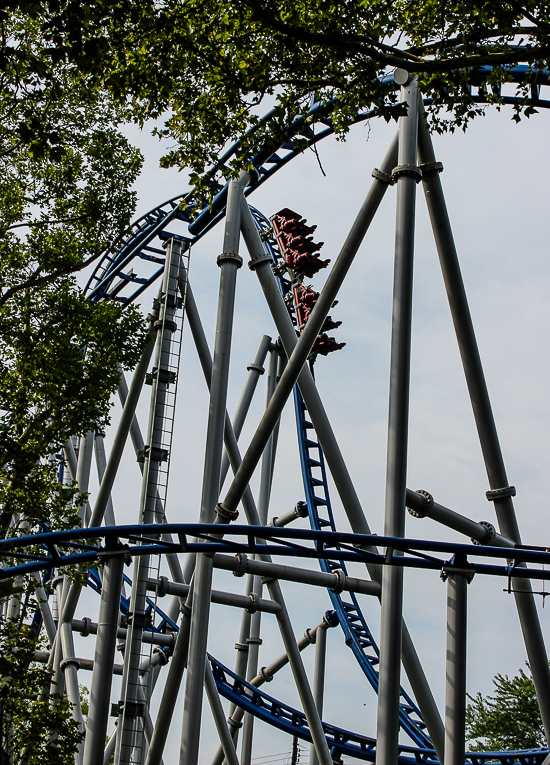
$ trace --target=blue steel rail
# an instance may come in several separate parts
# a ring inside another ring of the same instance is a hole
[[[91,300],[115,299],[125,305],[134,301],[162,274],[164,259],[162,240],[172,236],[166,230],[171,223],[181,222],[188,225],[187,236],[174,234],[190,246],[197,241],[224,216],[227,186],[220,184],[216,177],[239,152],[240,142],[236,141],[221,157],[208,174],[214,196],[211,204],[198,198],[194,189],[174,197],[148,212],[133,224],[117,253],[105,253],[87,282],[86,291]],[[257,173],[245,191],[247,197],[304,150],[304,140],[307,147],[312,147],[335,132],[330,116],[332,103],[314,102],[306,114],[297,116],[287,128],[284,142],[276,149],[261,149],[252,161]],[[540,99],[541,87],[550,84],[547,70],[534,72],[526,66],[518,66],[507,70],[511,83],[530,85],[531,97],[525,102],[538,108],[550,109],[550,100]],[[468,87],[474,101],[480,104],[487,103],[487,93],[481,88],[492,67],[481,67],[471,73]],[[375,116],[374,110],[356,114],[355,123],[363,122]],[[520,100],[512,96],[502,96],[502,104],[516,105]],[[262,124],[269,123],[276,113],[273,109],[261,120]],[[384,79],[391,86],[391,76]],[[473,94],[472,88],[478,88],[477,94]],[[425,105],[433,103],[427,98]],[[140,269],[135,274],[133,268]]]
[[[181,552],[199,552],[207,541],[212,552],[238,552],[318,558],[323,556],[332,562],[336,550],[343,559],[363,562],[367,559],[382,565],[404,565],[407,561],[412,565],[437,571],[444,565],[452,565],[452,561],[430,557],[415,558],[414,553],[433,552],[484,557],[510,558],[517,562],[550,564],[550,553],[544,548],[496,548],[483,546],[361,535],[340,532],[221,524],[162,524],[163,532],[177,535],[180,543],[170,543],[154,538],[159,529],[157,525],[102,527],[43,533],[0,540],[0,558],[31,561],[0,570],[0,580],[35,571],[92,563],[103,558],[106,553],[128,552],[132,555]],[[263,721],[303,740],[312,741],[304,714],[255,688],[213,658],[209,656],[219,693]],[[324,733],[335,759],[344,755],[367,761],[375,761],[376,740],[323,722]],[[548,749],[530,749],[518,751],[466,753],[466,765],[482,765],[493,760],[505,765],[540,765],[548,755]],[[512,566],[501,567],[471,563],[475,573],[509,576],[522,574],[530,578],[550,579],[550,571],[522,568],[514,571]],[[429,747],[400,745],[398,762],[402,765],[425,763],[438,765],[433,750]],[[178,627],[151,601],[150,605],[161,618],[161,624],[146,628],[154,632],[177,631]],[[356,545],[368,546],[375,543],[382,547],[408,552],[412,557],[375,554],[359,549]],[[243,537],[247,540],[241,543],[219,537],[220,533]],[[99,576],[92,576],[93,588],[100,593],[101,588]],[[120,538],[136,544],[120,548]],[[78,550],[64,555],[63,548]],[[272,542],[256,544],[257,538]],[[103,547],[96,541],[103,538],[106,542]],[[313,546],[305,548],[303,542],[312,542]],[[189,542],[195,537],[202,542]]]
[[[209,657],[219,693],[225,698],[270,725],[288,734],[310,742],[312,741],[305,714],[275,699],[264,692],[246,682],[232,671],[210,656]],[[374,763],[376,755],[376,739],[355,733],[323,722],[323,729],[333,760],[337,763],[343,755]],[[498,762],[502,765],[511,765],[516,762],[525,765],[540,765],[548,754],[548,749],[532,749],[509,752],[478,752],[466,753],[465,765],[483,765],[487,762]],[[403,745],[399,745],[398,764],[403,765],[417,765],[421,763],[436,764],[433,749]]]
[[[337,532],[331,504],[323,452],[312,423],[307,417],[307,408],[297,385],[294,385],[294,399],[301,466],[309,520],[312,530]],[[380,651],[354,593],[340,594],[327,590],[345,636],[345,642],[351,649],[359,665],[373,689],[378,693],[379,677],[377,669]],[[401,686],[400,691],[400,727],[419,746],[431,749],[431,758],[435,759],[432,742],[426,731],[426,724],[417,705]],[[258,210],[252,209],[254,219],[261,234],[264,246],[270,253],[275,265],[283,262],[275,243],[269,221]],[[337,556],[340,548],[336,545],[334,559],[318,559],[321,570],[330,574],[339,569],[347,576],[347,570],[344,561]],[[278,283],[284,298],[290,291],[290,283],[282,274],[280,270],[276,268]],[[289,312],[293,313],[290,304],[286,301]]]
[[[423,552],[442,553],[450,557],[459,553],[471,557],[511,559],[518,562],[550,564],[550,552],[541,548],[500,548],[464,544],[325,531],[222,524],[162,524],[163,533],[178,535],[179,543],[168,543],[154,538],[159,524],[137,526],[116,526],[51,532],[0,540],[0,558],[26,559],[33,562],[0,570],[0,580],[31,571],[89,563],[102,559],[109,552],[127,551],[132,555],[146,555],[151,553],[200,552],[206,541],[213,552],[239,552],[316,558],[323,555],[333,561],[335,549],[345,559],[361,562],[368,560],[384,565],[404,565],[408,559],[413,565],[437,571],[444,565],[452,566],[452,560],[398,556],[388,559],[386,555],[369,553],[355,546],[378,544],[381,548],[402,550],[410,555]],[[249,684],[215,659],[210,657],[219,693],[260,719],[303,740],[312,741],[303,713],[277,700]],[[376,740],[324,723],[325,736],[334,754],[345,754],[362,760],[373,761],[376,750]],[[548,749],[530,749],[520,751],[498,752],[471,752],[466,755],[467,765],[483,765],[490,760],[507,765],[518,762],[524,765],[540,765],[548,755]],[[502,567],[472,563],[472,569],[475,573],[514,576],[524,573],[527,578],[550,579],[550,571],[522,568],[513,571],[510,566]],[[401,745],[399,761],[403,765],[426,763],[436,765],[432,750],[425,747]],[[241,542],[220,538],[219,534],[245,538]],[[120,539],[133,543],[131,547],[116,547]],[[65,556],[63,549],[71,546],[79,552]],[[165,626],[171,631],[177,631],[177,625],[167,621]],[[256,543],[255,539],[265,539],[272,544]],[[37,548],[45,550],[45,554],[36,553]],[[313,544],[306,548],[302,544],[309,541]],[[105,539],[105,546],[99,544],[99,539]],[[202,542],[190,542],[196,537]]]
[[[331,505],[323,453],[312,423],[307,418],[307,408],[297,386],[294,387],[294,396],[300,456],[309,521],[312,529],[337,531]],[[350,648],[373,689],[378,693],[379,675],[376,668],[379,663],[379,649],[354,593],[337,594],[329,590],[329,594],[345,636],[345,642]],[[432,742],[426,731],[426,726],[419,709],[411,697],[400,687],[400,727],[419,747],[428,747],[432,750],[431,757],[435,759]],[[331,573],[340,568],[346,576],[347,570],[344,561],[338,558],[339,548],[336,546],[334,559],[318,559],[321,570]]]

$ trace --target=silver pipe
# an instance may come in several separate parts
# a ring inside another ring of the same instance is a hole
[[[268,682],[272,681],[275,675],[289,663],[289,655],[285,652],[267,666],[262,667],[260,671],[253,679],[249,681],[251,685],[257,688]],[[323,628],[325,621],[325,616],[323,620],[313,628],[307,629],[302,637],[297,642],[297,649],[301,653],[306,647],[315,643],[318,630]],[[238,706],[233,716],[229,721],[230,725],[239,726],[244,716],[244,709]],[[222,765],[224,756],[222,748],[219,747],[212,761],[211,765]],[[331,626],[335,626],[338,622],[334,622]]]
[[[486,521],[476,522],[450,509],[435,502],[427,491],[413,492],[407,489],[406,497],[407,509],[412,516],[417,518],[428,517],[469,537],[475,543],[486,545],[502,547],[515,547],[514,542],[498,533],[492,524]]]
[[[93,450],[94,434],[90,432],[80,438],[76,475],[75,477],[79,492],[86,493],[88,490],[90,473]],[[80,519],[83,526],[90,520],[90,517],[86,518],[86,511],[90,509],[87,500],[78,510]]]
[[[269,336],[263,335],[260,341],[253,361],[247,366],[248,375],[244,386],[232,421],[234,434],[237,440],[239,439],[250,405],[260,377],[265,371],[263,365],[272,340]],[[222,486],[227,474],[229,467],[229,457],[225,450],[222,459],[220,482]]]
[[[224,712],[210,665],[206,661],[205,668],[205,678],[204,682],[208,698],[222,747],[224,752],[225,760],[229,765],[239,765],[233,741],[225,719]]]
[[[250,573],[260,576],[323,587],[335,591],[341,588],[345,591],[360,593],[380,597],[381,588],[379,583],[348,576],[339,575],[310,569],[305,569],[259,560],[251,559],[243,555],[233,556],[217,554],[214,557],[214,567],[235,572],[239,575]]]
[[[180,689],[184,671],[187,662],[191,621],[191,607],[193,595],[193,588],[188,595],[186,603],[182,610],[182,617],[167,675],[152,737],[150,742],[146,761],[146,765],[160,765],[178,695]]]
[[[276,613],[279,611],[279,606],[270,600],[262,599],[257,599],[244,595],[239,595],[235,593],[211,590],[211,602],[241,608],[247,610],[251,613],[257,612]],[[156,591],[157,587],[162,588],[162,592],[187,597],[191,586],[189,585],[166,581],[160,582],[165,577],[161,577],[161,580],[156,580],[148,579],[146,588],[150,591]]]
[[[341,500],[352,529],[354,533],[370,535],[371,531],[314,381],[307,364],[299,376],[298,383]],[[270,265],[271,257],[267,257],[261,240],[249,210],[243,209],[243,235],[262,289],[287,355],[290,355],[297,342],[296,334]],[[403,661],[415,696],[437,752],[443,757],[444,739],[444,727],[432,693],[405,625],[403,623]],[[397,135],[389,149],[379,170],[374,173],[375,181],[364,204],[363,209],[373,205],[376,209],[386,190],[391,172],[397,161]],[[366,564],[373,581],[381,582],[381,571],[378,565]],[[376,552],[376,547],[368,545],[365,549]]]
[[[136,416],[134,413],[130,428],[130,435],[136,456],[142,453],[145,445],[139,424]],[[167,553],[165,556],[169,567],[172,578],[176,581],[180,582],[189,581],[184,577],[178,557],[176,553]],[[124,374],[122,372],[118,391],[120,400],[124,408],[128,393],[128,389]],[[161,501],[157,491],[155,511],[158,517],[162,516],[163,510]],[[164,534],[160,537],[165,541],[172,542],[172,537],[168,534]],[[141,473],[143,474],[144,466],[143,462],[138,462]]]
[[[324,746],[328,756],[328,751],[317,713],[314,706],[312,694],[299,656],[294,653],[289,658],[297,686],[303,698],[310,699],[304,706],[304,710],[312,731],[313,736],[319,748]],[[207,382],[210,379],[208,375],[208,366],[209,354],[208,349],[196,307],[192,298],[192,292],[188,288],[186,305],[188,309],[188,318],[201,359],[201,361]],[[224,436],[232,468],[235,473],[240,465],[240,454],[230,421],[226,416]],[[252,525],[260,525],[259,516],[250,490],[247,486],[242,497],[242,501],[248,522]],[[271,596],[283,609],[284,601],[280,588],[275,588]],[[287,635],[292,631],[288,623],[285,627]],[[269,555],[263,558],[269,561]],[[281,633],[283,628],[279,622]]]
[[[322,720],[323,710],[324,692],[326,653],[327,630],[329,626],[328,621],[324,627],[319,629],[316,634],[315,653],[314,682],[314,696],[315,702],[319,715]],[[318,760],[314,745],[310,746],[310,758],[309,765],[318,765]]]
[[[39,572],[34,572],[32,575],[35,580],[38,584],[35,591],[36,596],[46,632],[50,646],[53,646],[55,639],[57,629],[53,617],[45,590],[42,585],[42,581]]]
[[[501,534],[516,544],[522,544],[512,499],[515,489],[509,486],[505,466],[494,419],[478,347],[438,170],[443,168],[437,165],[430,135],[421,118],[419,133],[419,155],[425,169],[423,176],[425,195],[458,343],[490,486],[497,494],[492,496]],[[526,579],[513,578],[514,596],[547,741],[550,741],[550,671],[546,649],[530,581]]]
[[[103,573],[102,587],[92,679],[90,691],[89,710],[84,744],[83,765],[97,765],[102,759],[105,747],[105,741],[110,711],[108,703],[111,695],[112,677],[114,673],[114,663],[124,562],[121,551],[110,557],[106,558]]]
[[[96,464],[98,476],[100,484],[103,479],[107,463],[105,453],[105,449],[103,436],[99,434],[96,434],[94,443]],[[109,495],[106,505],[104,516],[106,526],[112,526],[116,525],[112,500],[112,496]]]
[[[447,580],[447,621],[446,666],[445,723],[445,765],[464,765],[465,755],[466,670],[467,628],[467,592],[469,576],[463,573],[449,571],[445,573]]]
[[[238,253],[240,234],[240,202],[242,190],[248,179],[247,173],[241,173],[240,179],[229,183],[223,250],[218,259],[220,270],[220,284],[218,310],[212,371],[200,519],[201,523],[213,523],[219,494],[221,461],[226,413],[226,404],[237,272],[242,264],[242,259]],[[212,575],[212,559],[201,554],[196,561],[187,675],[186,679],[180,757],[180,765],[194,765],[198,762],[202,706]]]
[[[154,367],[157,371],[152,378],[152,384],[146,450],[144,455],[139,516],[139,523],[158,523],[165,519],[162,503],[158,503],[158,482],[160,470],[159,458],[153,453],[163,445],[162,431],[164,426],[167,391],[171,381],[162,376],[163,370],[169,371],[172,346],[172,337],[177,327],[174,319],[176,314],[181,256],[181,242],[172,238],[167,244],[165,265],[161,290],[159,318],[155,325],[157,333]],[[135,713],[135,708],[141,686],[139,675],[141,656],[142,636],[145,628],[144,617],[146,610],[146,583],[149,573],[150,555],[137,557],[134,564],[129,612],[130,616],[124,659],[124,670],[121,692],[121,700],[118,725],[119,731],[115,753],[115,765],[126,765],[130,763],[133,749],[143,754],[144,744],[144,730]]]
[[[132,421],[155,345],[155,335],[152,330],[152,322],[149,326],[149,339],[134,372],[127,399],[123,409],[104,474],[96,499],[90,522],[90,527],[95,527],[101,524],[110,496]]]
[[[405,532],[405,505],[408,428],[411,337],[414,237],[416,185],[420,177],[416,166],[419,98],[416,80],[399,68],[394,75],[396,82],[401,85],[401,102],[408,103],[408,114],[399,119],[399,140],[398,165],[393,172],[397,180],[397,205],[390,380],[385,517],[384,532],[386,536],[403,537]],[[402,635],[403,567],[384,567],[382,578],[381,618],[376,765],[394,765],[398,758],[400,682]]]
[[[267,521],[275,455],[275,431],[274,430],[268,441],[262,457],[258,511],[261,524],[265,525]],[[246,637],[248,652],[248,669],[246,675],[247,681],[255,676],[257,672],[261,639],[261,613],[258,611],[251,616],[249,633]],[[241,759],[241,765],[250,765],[252,752],[254,717],[246,713],[244,720]],[[276,345],[270,352],[267,386],[266,407],[270,401],[278,381],[277,376],[279,353]],[[261,599],[263,588],[261,577],[255,577],[253,587],[255,597]]]

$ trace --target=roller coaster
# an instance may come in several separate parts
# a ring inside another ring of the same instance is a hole
[[[97,433],[68,441],[60,458],[60,479],[74,479],[86,493],[95,449],[100,485],[84,511],[82,528],[2,540],[0,579],[31,575],[37,579],[39,604],[33,624],[46,632],[50,651],[37,657],[53,669],[52,689],[65,691],[85,735],[75,758],[76,765],[156,765],[162,763],[169,737],[176,735],[175,706],[180,687],[185,687],[180,765],[198,763],[204,690],[220,741],[212,765],[250,765],[255,719],[311,745],[310,765],[359,760],[387,764],[480,765],[490,762],[549,765],[549,749],[467,753],[465,741],[467,590],[475,575],[502,577],[514,595],[547,740],[550,733],[550,669],[530,582],[549,579],[547,549],[522,545],[513,505],[514,487],[508,483],[443,194],[438,163],[422,115],[423,103],[414,79],[398,69],[394,81],[408,109],[380,167],[373,170],[371,187],[336,261],[322,260],[312,225],[286,207],[267,217],[247,203],[248,197],[309,145],[334,134],[329,105],[316,102],[290,125],[279,149],[261,150],[252,162],[255,171],[215,187],[214,201],[203,206],[194,190],[165,202],[136,220],[118,252],[105,253],[85,288],[91,301],[115,300],[126,307],[161,282],[148,317],[151,337],[129,385],[121,377],[122,412],[105,457],[104,437]],[[390,185],[397,191],[397,226],[392,335],[387,479],[384,535],[373,535],[315,383],[316,360],[344,346],[329,334],[341,324],[328,314],[380,203]],[[487,498],[494,504],[498,528],[487,522],[478,523],[436,502],[430,493],[406,488],[408,412],[415,194],[418,183],[423,185],[490,485]],[[184,328],[191,332],[210,393],[201,505],[197,524],[174,523],[167,493]],[[441,716],[403,618],[403,574],[408,567],[437,572],[447,583],[446,712]],[[353,732],[323,721],[327,629],[339,627],[363,676],[378,698],[377,735]],[[241,237],[274,322],[276,338],[263,334],[233,419],[226,410],[237,273],[243,263]],[[210,352],[188,274],[192,247],[216,226],[224,227],[215,347]],[[303,490],[293,509],[268,521],[280,418],[291,396],[294,404]],[[327,589],[329,607],[318,625],[297,640],[280,585],[282,581]],[[234,670],[207,653],[210,602],[241,609],[242,617]],[[141,498],[135,526],[116,524],[112,492],[130,438],[141,474]],[[463,544],[405,538],[405,510],[414,516],[431,518],[471,539]],[[239,438],[265,363],[267,367],[267,406],[251,440],[242,454]],[[275,614],[285,652],[260,668],[261,613]],[[260,689],[289,664],[302,708],[297,709]],[[83,583],[64,574],[66,566],[77,566],[100,599],[98,622],[77,616]],[[531,104],[549,109],[540,92],[549,84],[547,73],[516,66],[507,73],[512,81],[531,86]],[[214,568],[246,578],[245,594],[211,589]],[[381,600],[381,627],[378,642],[357,595]],[[144,437],[135,412],[145,385],[150,386],[150,415]],[[77,658],[73,636],[95,635],[94,658]],[[338,531],[329,491],[336,491],[353,533]],[[484,103],[487,71],[480,69],[467,86],[477,102]],[[92,671],[87,718],[83,717],[78,680],[84,670]],[[300,655],[308,645],[315,645],[315,674],[310,682]],[[319,293],[307,281],[326,268],[328,277]],[[218,172],[239,154],[238,143],[220,157]],[[319,569],[287,565],[287,558],[317,561]],[[18,613],[17,594],[3,606],[6,613]],[[256,499],[249,485],[257,470],[260,484]],[[364,577],[353,576],[349,565],[366,567]],[[121,676],[120,695],[114,698],[113,676]],[[225,494],[220,494],[230,467],[234,475]],[[311,529],[286,527],[305,518]],[[161,697],[154,717],[151,703],[154,692]],[[172,598],[166,611],[158,601],[167,594]],[[412,692],[400,682],[402,665]],[[373,113],[360,113],[355,122],[370,120]],[[117,640],[124,663],[115,663]],[[247,522],[236,523],[241,505]],[[171,576],[160,575],[165,564]]]

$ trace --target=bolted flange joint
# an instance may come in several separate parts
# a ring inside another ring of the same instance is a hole
[[[433,162],[420,164],[420,168],[423,174],[432,173],[441,173],[444,168],[442,163],[437,161]]]
[[[88,617],[84,617],[81,621],[82,621],[82,627],[79,634],[83,637],[88,637],[91,633],[92,619]]]
[[[395,180],[392,175],[382,171],[377,168],[374,168],[371,174],[373,178],[374,178],[389,185],[395,185]]]
[[[65,672],[66,668],[70,666],[74,666],[78,671],[80,668],[80,662],[77,658],[73,657],[68,658],[64,659],[60,662],[60,668],[62,672]]]
[[[247,608],[247,612],[251,614],[255,613],[258,609],[259,601],[259,596],[253,592],[248,594],[248,597],[251,601],[251,605]]]
[[[274,258],[268,253],[264,252],[263,254],[255,258],[249,259],[248,266],[251,271],[257,270],[255,269],[264,262],[268,261],[272,263]]]
[[[334,586],[329,589],[335,594],[341,594],[344,590],[346,583],[346,576],[343,570],[338,568],[331,571],[336,577],[336,582]]]
[[[160,576],[157,582],[157,587],[156,591],[158,597],[162,597],[166,596],[168,589],[168,585],[169,581],[166,576]]]
[[[419,488],[415,493],[425,500],[422,508],[412,508],[408,506],[407,507],[408,512],[414,517],[418,518],[422,518],[426,517],[429,513],[434,504],[434,500],[432,495],[428,492]]]
[[[222,503],[218,503],[215,508],[216,513],[222,518],[230,522],[236,520],[239,514],[238,509],[232,510],[225,507]]]
[[[417,184],[422,180],[422,171],[419,166],[407,164],[403,164],[395,167],[392,171],[392,177],[394,181],[398,180],[403,177],[408,177],[413,178]]]
[[[234,577],[243,577],[246,572],[248,559],[246,553],[237,553],[235,557],[236,557],[237,561],[237,566],[233,573]]]
[[[267,672],[267,668],[265,666],[260,668],[259,674],[265,683],[266,682],[271,682],[273,679],[273,674]]]
[[[498,488],[500,489],[491,490],[486,492],[486,496],[488,501],[493,501],[509,497],[513,497],[516,496],[516,488],[513,486],[507,486],[509,487]]]
[[[488,531],[484,539],[480,541],[473,538],[470,539],[474,545],[490,545],[494,539],[496,535],[496,530],[493,524],[489,522],[485,521],[481,521],[478,523]]]
[[[242,257],[236,253],[223,253],[217,257],[217,264],[220,268],[223,264],[231,262],[236,265],[237,269],[241,267],[243,263]]]
[[[264,367],[258,364],[251,362],[251,363],[247,365],[247,371],[255,370],[260,374],[258,375],[263,375],[265,371]]]

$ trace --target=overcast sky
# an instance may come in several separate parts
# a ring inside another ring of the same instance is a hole
[[[546,149],[550,115],[543,113],[515,126],[510,110],[477,120],[465,133],[434,138],[436,153],[445,168],[442,179],[510,483],[517,487],[516,508],[524,543],[550,543],[548,524],[550,393],[549,389],[550,287],[548,212],[549,155]],[[333,334],[346,348],[316,362],[316,374],[319,388],[373,532],[383,533],[391,305],[394,248],[395,190],[390,188],[331,313],[343,325]],[[476,520],[495,521],[493,507],[486,499],[487,481],[422,192],[418,186],[408,487],[428,489],[437,501]],[[312,151],[296,159],[249,200],[268,216],[287,206],[319,225],[314,238],[325,242],[321,257],[335,259],[371,181],[371,170],[380,164],[395,128],[380,121],[354,127],[345,144],[328,138],[318,147],[325,178]],[[526,659],[512,596],[504,592],[505,580],[477,577],[469,588],[468,692],[490,693],[495,673],[516,674]],[[183,346],[167,516],[169,521],[193,521],[198,519],[208,398],[190,335],[186,330]],[[440,708],[444,698],[445,588],[437,573],[410,572],[406,571],[405,616]],[[337,628],[329,633],[325,720],[374,736],[376,699]],[[239,271],[228,409],[233,411],[261,333],[277,337],[254,274],[244,267]],[[216,312],[219,272],[215,262],[223,241],[220,227],[193,248],[189,275],[211,346]],[[303,498],[293,411],[287,407],[282,423],[270,516],[282,514]],[[186,189],[185,174],[158,169],[159,146],[156,140],[129,129],[130,138],[141,145],[147,160],[137,187],[140,214]],[[325,592],[284,584],[297,635],[317,623],[331,602]],[[220,606],[213,607],[209,643],[211,652],[230,667],[234,665],[240,615]],[[139,494],[138,472],[131,455],[127,455],[114,497],[118,522],[136,522]],[[254,757],[290,751],[289,738],[259,723]],[[282,651],[274,617],[265,616],[260,664],[267,664]],[[434,522],[407,517],[407,536],[460,539]],[[283,672],[265,691],[298,706],[290,672]],[[241,452],[252,435],[266,400],[264,377],[241,440]],[[206,708],[201,763],[207,764],[218,743]],[[378,601],[362,598],[366,619],[377,635],[380,615]],[[244,581],[217,573],[215,585],[243,591]],[[179,731],[173,732],[164,762],[173,761],[179,749]],[[332,496],[339,529],[349,528],[334,488]],[[537,596],[544,634],[549,634],[550,611]],[[312,671],[313,648],[303,653],[308,670]],[[311,280],[320,289],[328,269]],[[148,406],[143,400],[140,416],[144,430]],[[152,294],[141,299],[144,310],[148,310]],[[181,698],[175,718],[181,721]]]

